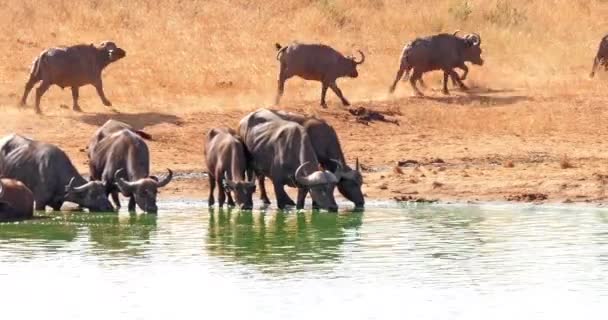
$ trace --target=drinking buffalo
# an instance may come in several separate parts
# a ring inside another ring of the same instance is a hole
[[[96,144],[93,149],[89,150],[91,178],[100,179],[109,182],[106,191],[106,196],[111,195],[117,209],[121,207],[118,194],[119,190],[125,197],[129,197],[128,209],[132,212],[136,210],[136,203],[144,212],[156,213],[158,209],[156,202],[158,189],[167,185],[171,181],[173,174],[168,168],[168,174],[160,179],[149,175],[150,160],[148,147],[143,139],[131,130],[124,129],[107,136]]]
[[[277,58],[280,62],[280,69],[278,79],[278,89],[275,103],[278,104],[280,99],[283,94],[285,81],[294,76],[298,76],[304,79],[318,81],[322,83],[321,97],[321,107],[327,107],[325,99],[327,89],[331,88],[340,99],[345,106],[351,105],[336,84],[336,80],[341,77],[358,78],[357,66],[363,63],[366,60],[364,55],[360,50],[361,60],[357,61],[354,57],[348,56],[346,57],[334,49],[326,45],[318,44],[313,44],[293,43],[284,47],[277,43],[276,47],[278,51]]]
[[[413,73],[409,80],[412,87],[417,95],[423,95],[416,86],[415,82],[421,80],[423,73],[435,70],[442,70],[444,73],[443,86],[443,93],[448,95],[447,82],[448,76],[463,89],[467,89],[462,80],[466,79],[468,72],[468,68],[464,63],[468,61],[478,65],[483,65],[483,60],[481,56],[482,51],[480,47],[481,39],[478,34],[470,34],[462,38],[455,34],[440,34],[417,39],[404,47],[400,60],[400,67],[397,73],[394,81],[390,88],[390,92],[394,92],[396,86],[399,80],[413,69]],[[460,78],[453,68],[459,68],[464,70],[464,75]]]
[[[590,75],[590,77],[594,77],[596,70],[598,66],[599,65],[603,66],[605,70],[608,70],[608,35],[606,35],[601,40],[595,57]]]
[[[336,184],[342,171],[340,164],[335,174],[327,170],[320,170],[319,162],[309,136],[303,126],[294,122],[281,120],[267,121],[257,112],[253,112],[241,120],[239,124],[239,133],[251,155],[252,165],[256,174],[267,176],[272,180],[277,200],[277,205],[281,209],[294,204],[287,194],[284,189],[285,185],[298,188],[298,198],[297,209],[303,208],[306,194],[305,190],[309,190],[313,200],[319,207],[333,211],[337,211],[337,205],[334,198],[333,193]]]
[[[346,164],[345,159],[338,136],[333,127],[323,120],[313,117],[308,117],[297,113],[265,109],[261,109],[256,112],[256,118],[260,121],[273,121],[278,119],[282,120],[295,122],[301,125],[305,128],[319,162],[323,167],[335,173],[338,169],[338,163],[343,167],[337,187],[341,194],[349,200],[353,202],[357,208],[363,208],[365,201],[361,189],[363,181],[357,159],[354,170]],[[262,199],[265,203],[269,203],[264,185],[264,176],[258,176]]]
[[[48,90],[51,85],[56,85],[62,88],[71,87],[73,102],[73,110],[81,111],[78,101],[79,93],[79,87],[86,85],[93,85],[105,106],[112,106],[111,102],[105,96],[101,75],[105,67],[112,63],[126,56],[126,52],[111,41],[106,41],[97,46],[92,44],[88,45],[83,44],[66,47],[58,47],[46,49],[34,60],[29,77],[20,104],[25,106],[27,97],[35,84],[40,81],[42,82],[36,90],[35,111],[40,114],[40,100],[43,94]]]
[[[126,123],[119,121],[110,119],[104,123],[101,127],[97,129],[90,141],[88,146],[89,160],[91,155],[91,150],[95,149],[96,144],[106,137],[116,132],[123,130],[129,130],[135,133],[141,137],[146,140],[151,140],[152,138],[149,134],[141,130],[136,130],[130,125]]]
[[[87,182],[78,172],[66,154],[56,146],[32,140],[19,135],[11,135],[0,140],[0,175],[4,177],[18,180],[22,182],[33,192],[37,210],[44,210],[47,205],[56,210],[60,210],[65,201],[72,202],[92,211],[111,211],[112,207],[105,195],[106,183],[99,181],[93,181]]]
[[[33,217],[34,196],[31,190],[21,182],[17,180],[2,178],[0,181],[0,220],[28,219]]]
[[[227,196],[229,206],[235,206],[235,201],[241,209],[250,210],[253,206],[252,195],[255,191],[255,180],[246,180],[247,164],[246,150],[242,141],[238,138],[233,130],[226,128],[215,128],[208,132],[205,150],[206,163],[209,173],[209,181],[210,185],[209,198],[209,207],[215,203],[213,193],[217,182],[218,188],[219,207],[223,206]],[[232,199],[231,192],[234,192],[234,200]]]

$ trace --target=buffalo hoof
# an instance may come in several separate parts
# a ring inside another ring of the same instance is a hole
[[[446,95],[450,95],[449,91],[447,90],[442,90],[442,94]]]
[[[341,103],[343,103],[343,106],[350,106],[351,105],[350,102],[349,102],[345,100]]]
[[[324,102],[323,102],[319,105],[323,108],[327,108],[327,104]]]
[[[103,106],[110,107],[112,106],[112,103],[108,100],[103,101],[101,102],[105,105]]]
[[[74,110],[72,111],[78,112],[82,112],[82,110],[79,105],[74,105],[72,109]]]

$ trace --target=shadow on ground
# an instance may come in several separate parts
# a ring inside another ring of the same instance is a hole
[[[128,113],[117,113],[85,114],[73,117],[74,119],[93,126],[100,126],[110,119],[121,121],[129,124],[136,128],[141,128],[158,124],[165,123],[171,124],[179,126],[183,124],[182,118],[171,114],[152,112],[136,113],[132,114]]]

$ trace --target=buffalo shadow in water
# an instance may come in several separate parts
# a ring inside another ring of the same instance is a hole
[[[357,230],[362,224],[362,212],[357,212],[342,214],[329,214],[321,212],[299,213],[292,215],[277,213],[270,222],[264,213],[240,212],[234,213],[230,210],[224,210],[220,208],[218,212],[212,210],[209,217],[209,226],[207,236],[207,249],[210,254],[240,263],[258,266],[264,272],[279,274],[306,271],[305,265],[327,263],[340,260],[342,256],[341,247],[345,242],[348,230]]]

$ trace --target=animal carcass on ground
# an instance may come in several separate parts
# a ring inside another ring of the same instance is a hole
[[[334,49],[326,45],[320,44],[307,44],[295,42],[284,47],[277,43],[276,47],[278,51],[276,60],[280,61],[280,69],[278,79],[278,87],[275,103],[278,104],[281,97],[283,95],[285,82],[295,75],[307,80],[313,80],[321,82],[322,86],[321,95],[321,106],[327,107],[325,98],[328,87],[341,99],[342,103],[346,106],[351,105],[343,95],[337,85],[336,80],[341,77],[345,77],[358,78],[357,66],[365,62],[365,57],[363,52],[359,51],[362,60],[358,61],[353,57],[349,56],[346,57]]]
[[[90,174],[93,179],[98,179],[109,182],[106,191],[106,197],[110,194],[118,210],[121,206],[118,194],[119,190],[125,197],[129,197],[128,209],[132,212],[136,210],[136,203],[144,212],[156,213],[158,209],[156,204],[158,189],[167,185],[173,177],[172,171],[168,169],[168,175],[161,178],[150,176],[150,161],[149,150],[144,140],[136,133],[128,129],[123,129],[105,137],[89,150],[90,164]]]
[[[33,192],[37,210],[44,210],[47,205],[56,210],[60,210],[64,202],[72,202],[90,210],[107,212],[113,209],[105,193],[106,183],[95,180],[87,182],[78,172],[66,154],[60,149],[53,145],[32,140],[19,135],[12,134],[0,140],[0,176],[21,181]]]
[[[13,179],[2,178],[0,181],[0,221],[7,220],[28,219],[33,217],[34,198],[31,190],[20,181]]]
[[[467,61],[477,65],[483,65],[483,60],[481,56],[482,51],[480,47],[481,39],[479,35],[474,33],[461,37],[457,36],[457,31],[453,34],[440,34],[417,39],[405,46],[400,58],[400,66],[393,83],[390,88],[390,92],[394,92],[398,81],[405,75],[407,78],[409,71],[413,69],[413,73],[409,80],[412,87],[417,95],[422,95],[422,93],[416,86],[415,81],[421,81],[423,73],[436,70],[442,70],[444,74],[443,81],[443,93],[448,95],[447,82],[448,76],[464,90],[468,89],[461,81],[465,79],[468,73],[468,68],[465,64]],[[464,75],[460,78],[453,68],[459,68],[464,70]]]
[[[210,188],[209,193],[209,206],[213,206],[215,201],[213,195],[216,183],[218,186],[218,195],[219,207],[223,206],[227,196],[229,206],[235,206],[235,199],[237,205],[244,210],[250,210],[253,206],[252,196],[256,188],[254,179],[247,179],[248,165],[245,146],[234,130],[227,128],[216,128],[210,130],[207,135],[207,139],[205,145],[205,154],[207,169],[208,167]],[[234,201],[232,198],[231,193],[234,193]]]
[[[310,191],[313,201],[321,208],[336,212],[337,208],[333,193],[338,180],[337,176],[329,170],[320,170],[317,156],[305,128],[295,122],[285,121],[280,119],[269,121],[256,111],[248,115],[239,122],[239,133],[251,155],[251,164],[257,176],[267,176],[272,180],[277,201],[277,206],[282,209],[294,204],[283,188],[286,185],[299,188],[297,209],[303,208],[306,190]],[[341,165],[337,171],[339,176],[341,170]]]
[[[37,113],[41,113],[40,106],[40,100],[43,94],[48,90],[51,85],[56,85],[62,88],[71,87],[73,102],[73,110],[81,111],[78,101],[79,95],[79,87],[86,85],[93,85],[105,106],[112,106],[111,102],[106,97],[103,89],[102,70],[110,64],[126,56],[126,52],[111,41],[106,41],[97,46],[92,44],[88,45],[83,44],[66,47],[57,47],[44,50],[34,61],[31,70],[20,104],[24,106],[30,91],[37,82],[41,82],[36,91],[35,109]]]
[[[361,189],[363,182],[357,159],[354,170],[346,164],[345,159],[338,136],[333,127],[323,120],[315,117],[309,117],[301,114],[285,111],[266,109],[259,109],[256,113],[257,121],[272,121],[278,119],[295,122],[301,125],[305,128],[319,162],[323,167],[333,172],[339,179],[337,187],[341,194],[349,200],[353,202],[357,208],[363,208],[365,203],[364,197]],[[264,176],[258,176],[262,199],[265,203],[269,202],[264,185]],[[341,172],[337,172],[340,166],[342,168]]]

